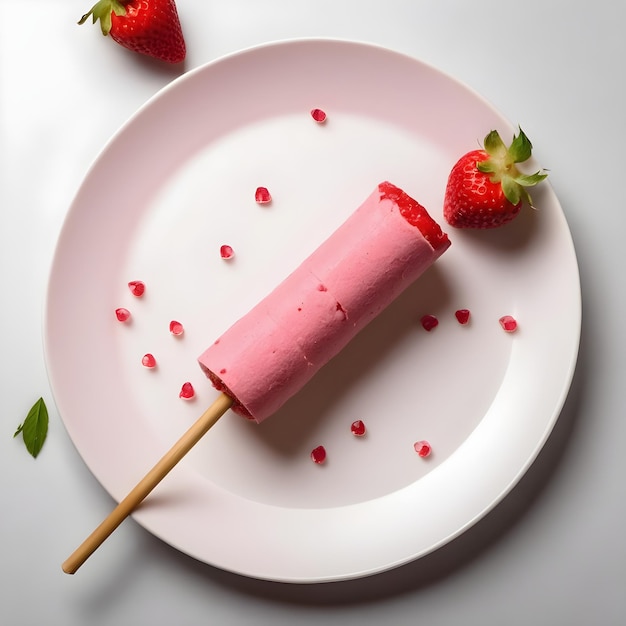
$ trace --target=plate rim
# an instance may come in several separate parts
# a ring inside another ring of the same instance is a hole
[[[306,37],[278,40],[255,45],[228,53],[195,68],[176,78],[158,91],[136,110],[119,128],[104,145],[88,168],[64,219],[55,249],[47,283],[43,321],[44,353],[47,373],[55,403],[59,407],[53,382],[52,367],[48,350],[49,312],[52,280],[61,246],[65,238],[66,228],[76,210],[78,196],[92,174],[97,168],[102,156],[152,105],[166,94],[210,68],[233,58],[253,54],[257,51],[278,46],[286,46],[308,44],[320,45],[337,44],[351,47],[360,46],[398,57],[426,68],[457,85],[501,118],[506,119],[490,102],[468,85],[447,73],[424,61],[384,46],[362,41],[328,37]],[[239,568],[230,568],[222,563],[206,562],[222,569],[250,577],[283,582],[324,582],[353,579],[382,572],[415,560],[438,549],[465,532],[497,506],[511,491],[532,465],[545,445],[563,409],[569,393],[576,369],[582,329],[582,292],[580,286],[580,272],[571,233],[558,199],[554,193],[554,198],[561,210],[560,218],[569,238],[575,274],[572,278],[577,285],[577,311],[571,311],[577,318],[576,324],[577,332],[572,344],[572,354],[568,370],[562,377],[566,382],[561,389],[559,398],[546,425],[543,435],[513,479],[502,489],[499,497],[484,508],[463,526],[420,553],[407,555],[405,559],[370,568],[366,571],[325,574],[314,576],[307,575],[300,578],[292,576],[282,577],[272,574],[246,572]],[[150,515],[138,510],[133,517],[150,532],[172,546],[193,557],[199,558],[170,539],[163,537],[151,522]],[[63,413],[59,411],[65,429],[87,467],[93,472],[76,443]],[[95,476],[99,483],[107,490],[100,478]]]

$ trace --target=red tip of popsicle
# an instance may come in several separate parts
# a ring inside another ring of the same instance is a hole
[[[408,223],[418,228],[424,237],[431,245],[435,251],[443,251],[449,247],[450,243],[448,236],[443,232],[438,224],[429,214],[426,209],[402,190],[389,182],[384,182],[379,184],[379,189],[381,197],[390,199],[397,203],[401,213]]]

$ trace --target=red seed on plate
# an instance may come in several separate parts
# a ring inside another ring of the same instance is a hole
[[[507,332],[513,332],[517,330],[517,322],[514,317],[509,315],[505,315],[498,320],[502,328]]]
[[[421,323],[424,329],[429,332],[435,328],[439,323],[437,318],[433,315],[428,314],[421,317]]]
[[[187,400],[193,398],[195,395],[195,391],[192,384],[189,382],[185,382],[182,386],[179,395],[180,398]]]
[[[468,323],[470,318],[470,311],[467,309],[460,309],[455,312],[455,316],[457,320],[460,324],[464,325]]]
[[[223,259],[227,260],[233,258],[234,256],[234,251],[232,247],[228,245],[222,245],[220,248],[220,255]]]
[[[256,188],[255,195],[255,201],[259,204],[265,204],[270,203],[272,199],[269,190],[265,187],[261,187]]]
[[[126,322],[131,316],[130,311],[125,308],[117,308],[115,311],[116,316],[119,322]]]
[[[414,443],[414,448],[416,452],[420,457],[424,458],[430,455],[432,450],[431,446],[426,440],[421,440]]]
[[[145,284],[141,281],[130,281],[128,284],[129,289],[134,296],[139,297],[143,296],[145,289]]]
[[[327,117],[326,113],[322,109],[316,108],[315,108],[310,111],[312,117],[315,121],[319,123],[323,123],[326,119]]]
[[[147,368],[154,368],[156,365],[156,360],[155,358],[152,354],[148,353],[142,357],[142,365]]]
[[[324,446],[318,446],[311,451],[311,458],[313,462],[317,464],[321,464],[325,462],[326,458],[326,451]]]
[[[351,425],[351,430],[352,434],[358,437],[364,436],[366,432],[366,428],[364,422],[361,420],[355,420]]]
[[[177,336],[178,336],[182,335],[184,331],[184,327],[183,326],[180,322],[173,320],[170,322],[169,329],[171,334]]]

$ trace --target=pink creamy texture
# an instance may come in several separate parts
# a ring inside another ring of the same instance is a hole
[[[229,329],[199,357],[199,364],[217,388],[235,399],[233,410],[260,423],[271,415],[299,390],[362,329],[425,271],[449,247],[449,241],[422,207],[397,187],[387,182],[381,184],[339,228],[269,295]],[[420,208],[419,223],[411,224],[405,214],[407,206]],[[436,248],[428,241],[436,241]]]

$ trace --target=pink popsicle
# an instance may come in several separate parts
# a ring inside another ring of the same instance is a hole
[[[426,270],[450,245],[448,238],[423,207],[400,189],[388,182],[382,182],[354,213],[291,274],[263,300],[232,326],[198,357],[199,363],[216,388],[234,398],[233,410],[260,423],[276,411],[308,382],[316,372],[341,350],[348,342]]]
[[[390,183],[383,181],[347,221],[270,294],[228,330],[199,357],[199,363],[218,390],[224,391],[62,565],[64,572],[73,574],[231,406],[239,413],[260,423],[276,411],[353,338],[358,332],[433,263],[450,245],[449,239],[421,205]]]

